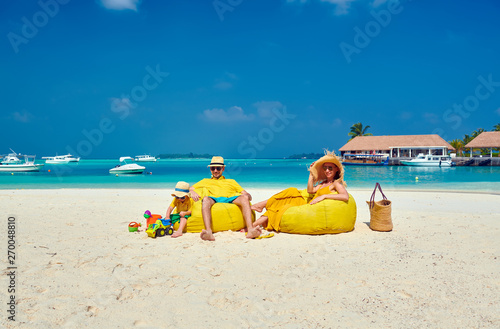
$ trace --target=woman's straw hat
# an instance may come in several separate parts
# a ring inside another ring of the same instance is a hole
[[[220,166],[224,167],[224,158],[220,156],[214,156],[211,161],[211,163],[207,166],[210,167],[216,166]]]
[[[339,176],[338,181],[345,186],[344,177],[344,169],[340,158],[336,156],[334,152],[331,152],[325,149],[325,155],[315,162],[313,166],[308,169],[312,175],[314,179],[314,183],[321,182],[327,179],[322,166],[326,163],[332,163],[336,165],[339,169]]]
[[[174,194],[173,192],[172,196],[183,197],[189,194],[189,190],[190,186],[187,182],[181,181],[180,181],[176,184]]]

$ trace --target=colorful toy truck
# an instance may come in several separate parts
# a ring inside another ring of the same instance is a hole
[[[158,237],[162,237],[166,235],[172,235],[174,231],[173,228],[172,222],[170,219],[166,219],[160,218],[161,219],[157,219],[155,223],[153,223],[149,224],[147,229],[146,232],[148,236],[154,238]]]

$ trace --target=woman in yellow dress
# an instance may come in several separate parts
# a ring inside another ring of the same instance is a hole
[[[296,188],[288,188],[276,194],[269,199],[252,205],[252,209],[261,213],[265,207],[267,211],[252,224],[255,227],[262,225],[268,230],[272,230],[279,231],[282,214],[290,207],[303,205],[308,203],[313,204],[320,202],[326,199],[348,201],[349,196],[345,187],[346,185],[343,179],[344,174],[344,170],[340,160],[334,153],[326,151],[326,155],[311,164],[309,168],[309,177],[306,191],[301,192]]]

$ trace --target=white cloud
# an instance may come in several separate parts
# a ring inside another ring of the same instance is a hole
[[[413,116],[414,115],[410,112],[404,111],[400,113],[400,119],[404,120],[407,121],[405,120],[410,120]]]
[[[324,2],[336,5],[335,15],[343,15],[347,14],[350,7],[350,3],[355,1],[357,0],[319,0],[320,2]],[[287,0],[287,3],[293,3],[304,4],[309,2],[309,0]],[[374,0],[377,1],[381,1],[379,0]]]
[[[137,7],[140,3],[140,0],[99,0],[102,6],[108,9],[115,10],[130,10],[137,11]]]
[[[111,98],[111,108],[113,112],[116,112],[118,110],[130,109],[134,107],[134,106],[130,100],[129,98],[124,97],[122,98]]]
[[[283,104],[277,101],[263,101],[252,104],[257,108],[257,111],[259,115],[259,117],[267,119],[270,118],[277,116],[273,112],[273,110],[280,110],[284,108]]]
[[[226,111],[222,109],[211,109],[204,110],[201,116],[202,119],[213,122],[221,122],[225,123],[232,122],[251,121],[254,119],[254,115],[252,114],[249,115],[245,114],[242,108],[237,106],[233,106]]]
[[[213,88],[220,90],[227,90],[232,88],[233,87],[233,83],[229,81],[234,81],[238,79],[238,78],[235,74],[227,72],[225,72],[225,77],[221,78],[222,79],[217,79],[215,84],[214,84]]]
[[[214,86],[215,89],[222,90],[227,90],[232,88],[233,86],[233,84],[229,82],[225,81],[219,81],[221,82],[217,82]]]
[[[12,113],[12,119],[19,122],[23,123],[27,123],[34,119],[34,116],[30,113],[24,110],[23,109],[22,113],[17,111]]]
[[[500,115],[500,109],[499,107],[496,111],[497,114]]]
[[[337,118],[333,121],[332,126],[338,128],[336,127],[341,127],[342,125],[342,120],[339,118]]]
[[[374,0],[372,4],[373,7],[378,7],[386,3],[388,1],[386,0]]]
[[[239,78],[234,74],[229,72],[225,72],[225,75],[229,77],[229,78],[233,80],[237,80]]]
[[[433,113],[426,112],[423,114],[423,118],[428,122],[432,124],[436,124],[439,123],[439,119],[438,115],[437,115]]]
[[[347,14],[350,7],[350,3],[356,0],[320,0],[321,2],[325,2],[335,4],[336,6],[335,15],[343,15]]]

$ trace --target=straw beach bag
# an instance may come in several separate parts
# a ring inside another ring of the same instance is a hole
[[[377,182],[374,190],[371,196],[370,201],[367,201],[370,211],[370,228],[375,231],[387,232],[393,230],[393,225],[391,217],[391,206],[392,202],[389,200],[387,198],[382,191],[380,184]],[[383,197],[383,200],[375,201],[375,195],[378,187]]]

